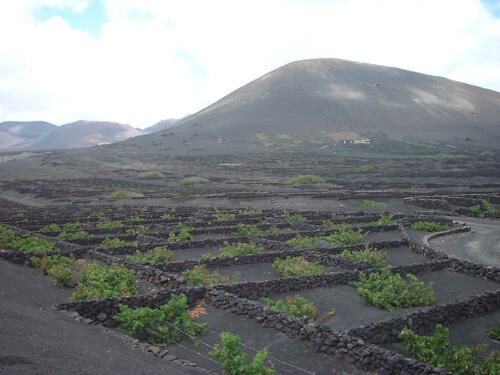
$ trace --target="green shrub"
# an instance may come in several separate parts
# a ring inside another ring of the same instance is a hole
[[[336,231],[327,236],[320,237],[333,245],[351,245],[359,243],[363,241],[367,234],[368,233],[363,233],[361,229],[357,231],[352,230],[347,226],[343,225]]]
[[[306,260],[303,256],[293,257],[288,256],[284,259],[277,259],[273,262],[273,266],[279,274],[279,275],[284,277],[293,276],[318,275],[324,273],[324,266],[315,262],[310,262]]]
[[[489,200],[485,199],[483,199],[482,202],[482,204],[484,208],[486,213],[493,215],[500,215],[500,208],[496,208],[492,206]]]
[[[31,235],[17,236],[13,230],[0,226],[0,248],[9,249],[22,252],[42,253],[54,250],[55,244],[49,241],[42,238]]]
[[[144,253],[137,250],[135,255],[128,255],[127,257],[130,261],[138,263],[147,263],[156,264],[165,262],[171,260],[173,256],[173,252],[166,247],[158,246],[153,249]]]
[[[67,267],[60,265],[55,265],[48,269],[47,273],[57,284],[68,285],[71,281],[73,277],[73,273],[71,269]]]
[[[492,327],[489,332],[488,335],[489,338],[492,339],[496,340],[500,340],[500,327]]]
[[[118,238],[115,238],[111,239],[107,237],[101,242],[100,247],[107,248],[112,248],[126,246],[127,244],[127,242]]]
[[[381,215],[379,219],[375,221],[369,222],[368,222],[364,225],[369,226],[377,226],[392,225],[394,224],[393,215]]]
[[[113,296],[119,296],[134,295],[138,292],[135,282],[135,271],[119,265],[114,264],[110,267],[103,267],[95,263],[91,263],[83,268],[79,275],[77,289],[70,298],[71,301],[85,300],[90,299],[100,299]]]
[[[247,209],[243,210],[240,210],[238,211],[239,215],[249,216],[250,215],[257,215],[262,214],[263,211],[260,209]]]
[[[104,197],[107,199],[122,199],[139,198],[144,197],[144,195],[140,193],[124,191],[116,191]]]
[[[281,217],[286,218],[291,222],[298,223],[307,222],[307,218],[303,217],[302,215],[298,214],[291,215],[288,211],[285,211],[281,216]]]
[[[210,181],[206,179],[201,177],[195,176],[191,176],[193,177],[188,177],[183,179],[179,181],[180,184],[185,185],[203,184],[208,182]]]
[[[260,229],[256,226],[247,225],[240,223],[237,228],[238,228],[236,232],[231,233],[235,236],[261,236],[279,234],[280,230],[276,227],[271,227],[266,230],[262,230]]]
[[[213,272],[215,273],[210,274],[205,265],[197,265],[191,269],[183,272],[183,276],[187,279],[188,284],[194,286],[205,285],[226,284],[230,284],[238,280],[236,279],[231,279],[228,277],[220,275],[218,271]]]
[[[127,222],[140,222],[144,221],[144,218],[141,217],[137,215],[133,216],[133,215],[127,218],[126,219]]]
[[[254,242],[246,243],[239,242],[232,245],[225,241],[223,245],[219,250],[219,252],[216,256],[210,253],[203,255],[203,259],[223,258],[234,257],[243,255],[258,254],[265,252],[265,249],[257,246]]]
[[[387,262],[388,255],[387,251],[382,252],[382,251],[372,248],[367,245],[364,250],[360,251],[351,251],[346,249],[338,255],[340,256],[359,261],[369,262],[372,267],[377,268],[383,267]]]
[[[166,214],[161,215],[161,217],[160,218],[164,220],[170,220],[178,218],[174,215],[165,213]]]
[[[30,257],[30,261],[34,268],[38,268],[45,272],[46,272],[52,267],[56,265],[65,266],[73,266],[76,260],[72,253],[69,257],[58,255],[38,257]]]
[[[479,205],[474,205],[470,207],[469,206],[469,210],[478,218],[482,216],[482,207]]]
[[[450,330],[440,324],[436,324],[433,336],[420,336],[410,329],[405,327],[401,332],[399,336],[403,341],[410,353],[417,359],[430,365],[443,368],[454,374],[461,375],[492,375],[500,373],[500,353],[494,352],[487,358],[481,359],[477,356],[486,349],[486,345],[482,344],[474,347],[451,346],[449,337],[450,335]]]
[[[62,230],[66,232],[70,232],[77,231],[82,228],[80,227],[82,226],[80,222],[76,222],[72,223],[68,223],[64,224]]]
[[[112,229],[119,228],[123,227],[123,223],[120,221],[104,221],[106,222],[101,222],[97,223],[96,228],[99,229]]]
[[[412,223],[410,227],[414,230],[430,232],[438,232],[445,231],[449,229],[449,226],[446,224],[440,224],[442,223],[431,221],[433,222],[423,221],[417,221],[419,222]]]
[[[311,237],[303,236],[299,233],[293,238],[287,241],[287,243],[298,247],[302,249],[307,248],[314,248],[318,247],[318,243],[316,238],[315,237]]]
[[[59,232],[62,230],[60,226],[56,224],[52,223],[53,224],[47,225],[45,226],[40,229],[40,232],[44,233],[49,232]]]
[[[119,323],[120,327],[127,331],[132,337],[138,337],[145,335],[155,342],[167,345],[180,340],[179,330],[188,334],[193,340],[196,345],[200,344],[197,336],[207,327],[206,323],[199,324],[193,322],[188,312],[187,297],[183,294],[177,295],[173,294],[167,303],[157,308],[142,307],[133,309],[126,305],[122,304],[119,305],[120,311],[119,315],[116,315],[112,318]],[[169,328],[164,324],[168,322],[173,327]]]
[[[376,169],[376,167],[372,165],[363,165],[355,169],[354,170],[355,173],[363,173],[374,172]]]
[[[242,351],[240,347],[240,337],[227,332],[221,332],[221,344],[216,344],[214,350],[208,353],[222,364],[223,374],[236,375],[273,375],[276,373],[273,366],[269,367],[265,366],[264,362],[268,354],[267,349],[264,349],[256,353],[256,354],[252,361],[245,362],[248,355]]]
[[[145,225],[142,225],[142,224],[132,228],[130,228],[126,230],[126,233],[130,235],[145,234],[149,232],[150,227]]]
[[[341,220],[345,218],[345,215],[344,214],[336,213],[335,212],[331,214],[331,219],[334,220]]]
[[[185,225],[181,223],[182,224],[178,224],[178,233],[170,232],[169,234],[168,241],[171,242],[184,242],[191,241],[193,238],[191,234],[188,232],[193,229],[194,229],[194,227]]]
[[[88,232],[84,231],[70,232],[66,232],[64,231],[59,234],[58,238],[62,239],[63,240],[71,240],[86,239],[91,237],[91,236]]]
[[[411,274],[407,274],[408,281],[404,280],[399,274],[393,274],[389,265],[380,272],[371,272],[367,278],[364,273],[360,273],[360,281],[350,283],[350,285],[357,287],[357,291],[361,298],[367,303],[376,306],[384,308],[390,311],[395,311],[404,308],[419,306],[426,306],[434,304],[437,301],[432,289],[433,285],[432,281],[427,286]]]
[[[387,204],[383,202],[379,202],[371,200],[364,200],[359,204],[359,208],[372,208],[386,205]]]
[[[333,222],[330,220],[324,220],[322,223],[323,226],[329,229],[333,229],[337,230],[346,229],[350,228],[350,225],[344,223],[340,224],[337,224]]]
[[[218,221],[225,221],[234,220],[236,219],[236,215],[237,214],[233,213],[224,212],[216,208],[215,207],[215,212],[214,216],[217,222]]]
[[[309,319],[313,319],[317,316],[318,311],[316,307],[313,302],[307,300],[299,295],[295,295],[293,298],[290,296],[286,298],[286,301],[280,300],[274,300],[267,298],[262,298],[261,300],[272,308],[281,311],[285,312],[286,314],[298,317],[306,317]]]
[[[293,185],[300,184],[305,185],[314,184],[325,183],[324,179],[318,176],[314,175],[303,175],[293,178],[289,179],[285,181],[285,184]]]

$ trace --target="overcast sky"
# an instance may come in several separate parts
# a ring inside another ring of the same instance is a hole
[[[460,0],[440,1],[372,0],[360,1],[294,0],[199,0],[1,0],[0,5],[0,121],[15,120],[45,120],[59,125],[81,119],[117,121],[143,128],[163,119],[180,117],[199,110],[253,79],[291,61],[321,57],[332,57],[397,67],[429,74],[441,76],[500,91],[500,1]]]

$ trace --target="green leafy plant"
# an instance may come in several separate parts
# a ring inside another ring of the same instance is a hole
[[[86,239],[91,237],[91,235],[87,232],[85,231],[69,232],[64,231],[60,233],[58,237],[63,240],[73,240]]]
[[[71,281],[73,277],[73,272],[70,268],[60,265],[55,265],[48,269],[47,273],[51,279],[53,279],[57,284],[68,285]]]
[[[218,221],[225,221],[234,220],[236,219],[236,215],[235,213],[225,212],[222,211],[217,208],[215,208],[215,212],[214,216],[217,222]]]
[[[298,317],[306,317],[309,319],[313,319],[317,316],[318,311],[316,307],[313,302],[307,300],[299,295],[295,295],[294,297],[288,296],[285,301],[281,300],[274,300],[267,298],[262,298],[261,300],[272,308],[281,311],[285,312],[286,314]]]
[[[294,185],[306,185],[324,183],[324,179],[318,176],[314,175],[303,175],[293,178],[289,179],[285,181],[285,184]]]
[[[386,205],[387,204],[383,202],[379,202],[371,200],[364,200],[359,204],[359,208],[372,208]]]
[[[68,232],[78,231],[82,227],[81,223],[77,221],[78,222],[69,223],[65,223],[62,228],[63,231]]]
[[[363,241],[367,234],[363,233],[361,229],[355,231],[348,227],[349,226],[341,225],[336,232],[334,232],[327,236],[320,237],[333,245],[350,245],[359,243]]]
[[[316,238],[315,237],[311,237],[303,236],[299,233],[293,238],[287,241],[287,243],[298,247],[302,249],[307,248],[315,248],[319,246]]]
[[[433,232],[438,232],[445,231],[449,229],[449,226],[446,224],[440,224],[442,223],[431,221],[433,222],[425,221],[419,221],[415,222],[410,225],[411,229],[420,231]]]
[[[133,215],[129,217],[126,220],[126,221],[131,222],[140,222],[144,221],[144,218],[141,217],[137,215]]]
[[[243,209],[238,211],[238,214],[241,215],[245,216],[256,215],[262,214],[263,211],[260,209],[247,209],[243,210]]]
[[[360,251],[351,251],[346,249],[338,255],[340,256],[359,261],[369,262],[372,267],[377,268],[383,267],[387,262],[388,255],[388,251],[382,251],[372,248],[367,245],[364,250]]]
[[[368,222],[364,225],[369,226],[377,226],[392,225],[394,224],[393,215],[381,215],[379,219],[375,221]]]
[[[142,224],[132,228],[130,228],[126,230],[126,233],[130,235],[145,234],[149,232],[150,226],[142,225]]]
[[[492,339],[496,340],[500,340],[500,327],[492,327],[489,332],[488,335],[489,338]]]
[[[226,284],[230,284],[238,280],[236,278],[232,279],[228,278],[230,277],[220,275],[218,271],[216,271],[212,274],[206,269],[206,265],[197,265],[191,269],[183,272],[183,276],[187,279],[188,284],[194,286],[205,285]]]
[[[307,218],[303,217],[302,215],[298,214],[291,215],[291,214],[287,211],[282,214],[281,213],[281,217],[286,218],[291,222],[292,222],[296,223],[307,222]]]
[[[95,263],[91,263],[83,268],[79,275],[77,289],[70,298],[71,301],[85,300],[90,299],[100,299],[113,296],[119,296],[134,295],[138,292],[135,282],[135,271],[119,265],[114,264],[110,267],[104,267]]]
[[[400,333],[399,338],[402,339],[409,352],[417,359],[430,365],[440,367],[458,375],[492,375],[500,373],[500,356],[498,352],[494,352],[488,357],[481,359],[477,356],[486,349],[486,345],[482,344],[474,347],[451,346],[449,337],[450,335],[450,330],[440,324],[436,324],[433,336],[420,336],[410,329],[405,327]]]
[[[49,225],[47,225],[41,228],[40,231],[40,232],[44,233],[49,232],[59,232],[62,230],[60,226],[56,224],[52,223]]]
[[[133,309],[126,305],[122,304],[119,305],[120,313],[112,318],[119,323],[120,327],[127,331],[131,336],[136,337],[146,336],[155,342],[167,345],[180,340],[179,330],[187,333],[193,340],[196,345],[200,344],[197,337],[206,328],[207,324],[203,323],[199,324],[194,322],[188,312],[187,297],[183,294],[172,294],[167,304],[165,304],[157,308],[142,307]],[[165,325],[167,322],[170,328]]]
[[[156,264],[172,260],[173,252],[166,247],[158,246],[153,249],[144,253],[136,249],[136,255],[128,255],[127,258],[133,262],[140,263],[147,263]]]
[[[178,233],[170,232],[169,234],[168,241],[171,242],[184,242],[191,241],[193,238],[191,234],[188,232],[193,229],[194,229],[194,227],[182,224],[178,224]]]
[[[22,252],[44,253],[50,251],[54,250],[55,244],[49,241],[42,238],[31,235],[17,236],[13,230],[0,226],[0,248],[9,249]]]
[[[203,255],[203,259],[223,258],[234,257],[243,255],[258,254],[265,252],[265,250],[263,247],[259,247],[253,242],[246,243],[240,242],[231,245],[226,240],[223,245],[224,246],[219,249],[219,253],[215,255],[210,253]]]
[[[164,220],[170,220],[178,218],[176,216],[171,214],[166,213],[160,216],[160,218]]]
[[[478,218],[482,216],[482,207],[479,205],[474,205],[470,207],[469,206],[469,210]]]
[[[139,198],[144,197],[144,195],[140,193],[124,191],[116,191],[104,197],[107,199],[122,199]]]
[[[105,222],[100,222],[96,224],[96,228],[99,229],[112,229],[119,228],[123,227],[123,223],[120,221],[103,221]]]
[[[493,207],[489,200],[485,199],[484,199],[480,202],[482,202],[482,206],[484,207],[485,212],[490,214],[493,215],[500,215],[500,208],[497,208]]]
[[[100,247],[107,248],[112,248],[126,246],[127,244],[127,242],[118,238],[115,238],[111,239],[107,237],[101,242]]]
[[[432,290],[433,284],[432,282],[427,285],[417,279],[413,274],[406,274],[407,281],[398,274],[393,274],[389,265],[379,272],[371,272],[368,277],[363,273],[360,273],[360,281],[350,283],[350,285],[355,286],[360,297],[367,303],[376,306],[384,308],[390,311],[395,311],[404,308],[419,306],[426,306],[434,304],[437,300]]]
[[[333,229],[337,230],[346,229],[350,228],[350,225],[343,223],[336,224],[330,220],[324,220],[322,223],[323,226],[329,229]]]
[[[303,256],[293,257],[288,256],[284,259],[277,259],[273,262],[273,266],[279,274],[279,275],[284,277],[293,276],[318,275],[324,273],[324,266],[318,263],[314,262],[310,262],[306,260]]]
[[[183,179],[179,181],[180,184],[185,185],[203,184],[208,182],[210,181],[206,179],[201,177],[195,176],[191,176],[193,177],[188,177]]]
[[[36,268],[39,268],[51,277],[56,283],[64,285],[68,285],[73,277],[73,272],[70,267],[74,265],[76,261],[74,256],[72,253],[69,257],[58,255],[39,257],[31,257],[30,260],[31,264]]]
[[[237,231],[231,233],[235,236],[261,236],[279,234],[280,230],[276,227],[271,227],[265,230],[260,230],[257,226],[247,225],[240,223],[239,225],[238,223]]]
[[[334,220],[341,220],[345,218],[345,215],[343,214],[338,213],[334,212],[332,213],[331,214],[331,219]]]
[[[239,336],[234,335],[228,332],[221,332],[221,344],[216,344],[213,351],[210,351],[209,354],[222,364],[224,374],[235,375],[273,375],[276,373],[273,366],[267,367],[264,362],[268,354],[267,349],[264,349],[256,353],[252,361],[246,361],[247,354],[241,350],[240,345],[241,340]]]

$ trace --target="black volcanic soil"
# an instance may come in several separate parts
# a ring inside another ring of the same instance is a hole
[[[117,334],[108,329],[79,322],[67,313],[57,312],[52,306],[67,299],[71,295],[72,290],[54,286],[50,279],[37,270],[23,266],[15,265],[4,260],[0,261],[0,374],[44,374],[156,374],[160,375],[193,374],[201,373],[195,369],[183,368],[164,359],[160,359],[134,349]]]

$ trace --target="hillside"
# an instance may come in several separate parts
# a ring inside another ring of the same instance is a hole
[[[178,120],[176,119],[165,119],[167,120],[162,120],[155,124],[142,130],[143,134],[148,134],[164,130],[174,125]]]
[[[394,68],[335,59],[317,59],[290,63],[251,82],[197,113],[179,121],[161,134],[152,134],[132,140],[148,146],[156,142],[176,153],[206,152],[217,153],[273,149],[276,145],[285,143],[290,147],[300,147],[306,144],[335,144],[343,141],[379,138],[400,140],[404,139],[435,140],[472,140],[481,143],[485,142],[496,143],[500,140],[500,93],[447,79]]]
[[[49,133],[57,127],[51,123],[40,121],[23,122],[21,121],[7,121],[0,123],[0,150],[11,149],[22,149],[27,147],[37,139]]]

